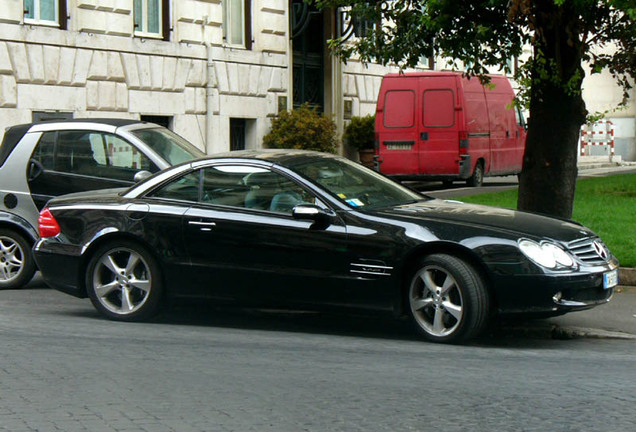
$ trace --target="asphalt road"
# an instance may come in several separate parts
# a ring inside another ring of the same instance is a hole
[[[542,431],[632,431],[636,420],[636,344],[634,340],[575,339],[556,340],[509,332],[495,332],[468,346],[447,346],[421,342],[405,323],[389,319],[219,309],[207,304],[177,306],[155,322],[139,324],[114,323],[101,318],[87,300],[79,300],[45,288],[38,280],[25,290],[0,291],[0,431],[182,432],[195,431]]]

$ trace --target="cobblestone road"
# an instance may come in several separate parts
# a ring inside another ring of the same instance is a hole
[[[636,345],[633,341],[581,340],[560,341],[502,337],[487,338],[469,346],[441,346],[418,341],[403,323],[390,320],[375,320],[301,314],[280,314],[249,311],[221,312],[208,306],[177,308],[153,323],[135,324],[113,323],[100,318],[87,300],[79,300],[54,291],[35,286],[21,291],[0,291],[0,431],[180,432],[205,431],[631,431],[636,423]]]

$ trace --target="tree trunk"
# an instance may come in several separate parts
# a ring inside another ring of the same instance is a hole
[[[548,89],[543,99],[530,105],[530,121],[523,164],[523,169],[520,179],[518,209],[571,218],[573,206],[577,174],[577,157],[580,126],[585,118],[584,112],[585,107],[581,97],[563,95],[559,88]]]
[[[536,31],[535,52],[532,73],[532,91],[530,103],[530,120],[519,190],[518,209],[568,218],[572,216],[577,173],[577,155],[580,126],[584,123],[586,114],[585,104],[581,95],[581,86],[584,73],[581,66],[581,41],[566,38],[564,29],[576,27],[576,15],[564,7],[556,7],[553,0],[539,1],[541,12],[536,15]]]

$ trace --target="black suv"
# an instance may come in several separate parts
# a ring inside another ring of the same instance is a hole
[[[31,251],[32,246],[38,238],[38,214],[48,200],[55,196],[82,191],[130,186],[135,182],[167,167],[204,156],[202,152],[184,139],[166,128],[151,123],[118,119],[76,119],[13,126],[6,129],[0,148],[0,289],[21,287],[30,281],[36,270]]]

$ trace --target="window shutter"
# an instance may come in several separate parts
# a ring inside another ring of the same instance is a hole
[[[67,20],[68,22],[67,5],[67,0],[59,0],[58,10],[59,16],[58,15],[59,24],[59,28],[63,30],[67,30],[68,29],[68,25]]]
[[[170,0],[162,0],[162,37],[164,41],[169,41],[170,39],[171,26],[170,15]]]
[[[252,49],[252,21],[251,4],[251,0],[245,0],[244,2],[245,32],[245,47],[248,51]]]

